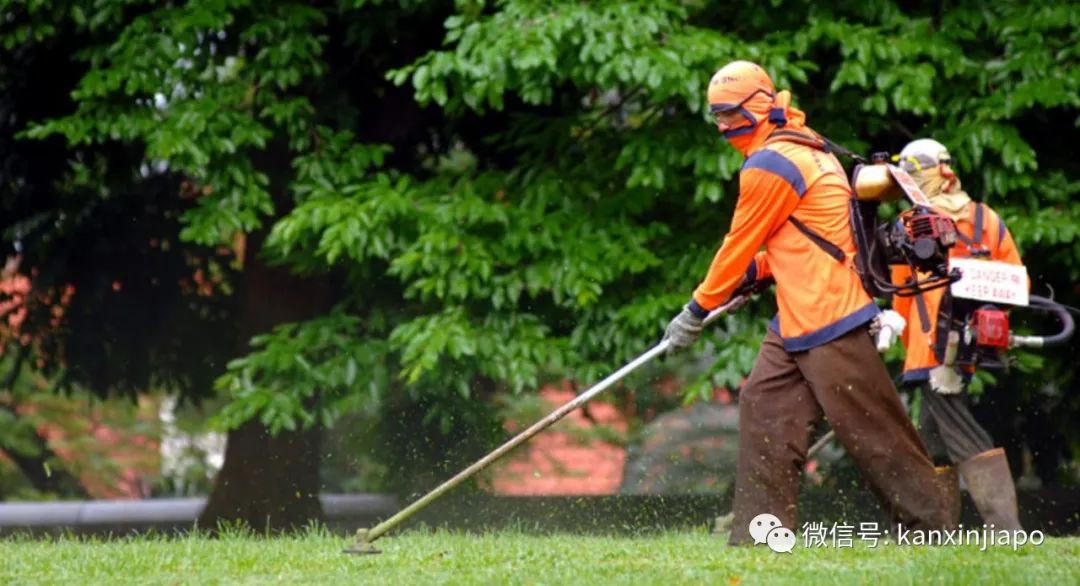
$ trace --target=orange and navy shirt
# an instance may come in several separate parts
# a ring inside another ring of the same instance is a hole
[[[905,318],[908,324],[900,338],[906,349],[903,376],[904,382],[920,382],[928,379],[930,370],[940,364],[935,354],[937,316],[945,293],[945,288],[938,288],[914,297],[894,297],[893,308]],[[1022,264],[1019,252],[1012,237],[1001,218],[986,204],[971,202],[964,218],[957,222],[957,228],[960,234],[964,235],[950,251],[949,258],[966,258],[974,256],[974,252],[968,242],[975,242],[975,217],[978,212],[983,214],[979,251],[986,253],[987,259],[1017,265]],[[893,267],[892,274],[894,284],[902,284],[910,278],[911,272],[908,267]],[[919,298],[924,305],[925,313],[918,308]],[[927,316],[929,323],[923,322],[922,315]],[[981,206],[981,213],[976,206]]]
[[[769,140],[747,157],[739,174],[740,192],[731,226],[704,279],[694,292],[690,308],[701,316],[724,303],[743,280],[758,280],[771,276],[776,282],[778,313],[771,326],[781,337],[787,351],[802,351],[827,343],[870,321],[880,311],[864,289],[853,264],[855,246],[850,224],[850,186],[842,166],[832,154],[804,144],[781,140]],[[832,256],[800,230],[791,217],[845,253],[843,262]]]

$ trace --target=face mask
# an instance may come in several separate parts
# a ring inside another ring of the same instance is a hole
[[[913,174],[919,187],[927,197],[932,198],[941,195],[960,191],[960,180],[951,170],[941,165],[939,165]]]
[[[971,201],[970,197],[961,189],[958,177],[944,166],[940,165],[912,174],[917,184],[933,205],[941,211],[949,215],[955,220],[963,219],[967,212],[967,206]]]
[[[726,132],[724,134],[725,139],[735,148],[741,152],[745,153],[750,147],[754,137],[753,129],[755,125],[741,128]],[[740,134],[734,134],[737,130],[747,129],[748,131]]]

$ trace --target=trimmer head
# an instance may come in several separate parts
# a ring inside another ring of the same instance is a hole
[[[346,554],[356,555],[377,554],[382,553],[380,549],[375,548],[373,544],[369,541],[368,536],[370,529],[362,528],[356,531],[357,542],[342,551]]]
[[[723,534],[729,532],[731,529],[732,522],[735,514],[731,511],[730,513],[716,517],[714,521],[714,525],[712,529],[712,534]]]

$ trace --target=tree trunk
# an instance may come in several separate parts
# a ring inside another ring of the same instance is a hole
[[[281,431],[274,437],[258,421],[252,421],[228,433],[224,464],[217,476],[206,506],[198,521],[199,527],[214,530],[222,523],[244,523],[256,531],[285,531],[297,529],[323,518],[318,498],[320,487],[319,477],[321,430],[317,428],[294,431]],[[249,352],[248,340],[255,334],[266,332],[281,323],[305,320],[321,314],[329,309],[329,285],[323,280],[298,277],[283,268],[269,267],[258,258],[257,252],[261,247],[261,237],[252,236],[246,247],[243,280],[239,288],[238,355]]]
[[[224,464],[215,481],[215,485],[207,504],[198,521],[199,527],[214,530],[222,523],[233,524],[239,522],[257,531],[277,532],[298,529],[323,517],[318,495],[321,433],[318,429],[296,432],[282,432],[273,437],[255,420],[229,432]]]

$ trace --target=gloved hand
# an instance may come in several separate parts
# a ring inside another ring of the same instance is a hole
[[[929,383],[932,389],[937,392],[944,395],[951,395],[958,394],[964,390],[964,381],[956,367],[940,365],[933,368],[929,372]]]
[[[669,341],[670,345],[668,351],[670,353],[690,346],[697,341],[701,333],[704,319],[694,314],[687,305],[667,326],[663,339]]]
[[[900,336],[906,326],[906,320],[897,312],[890,309],[879,313],[871,322],[869,328],[871,336],[875,339],[877,350],[883,352],[889,349],[896,341]]]

